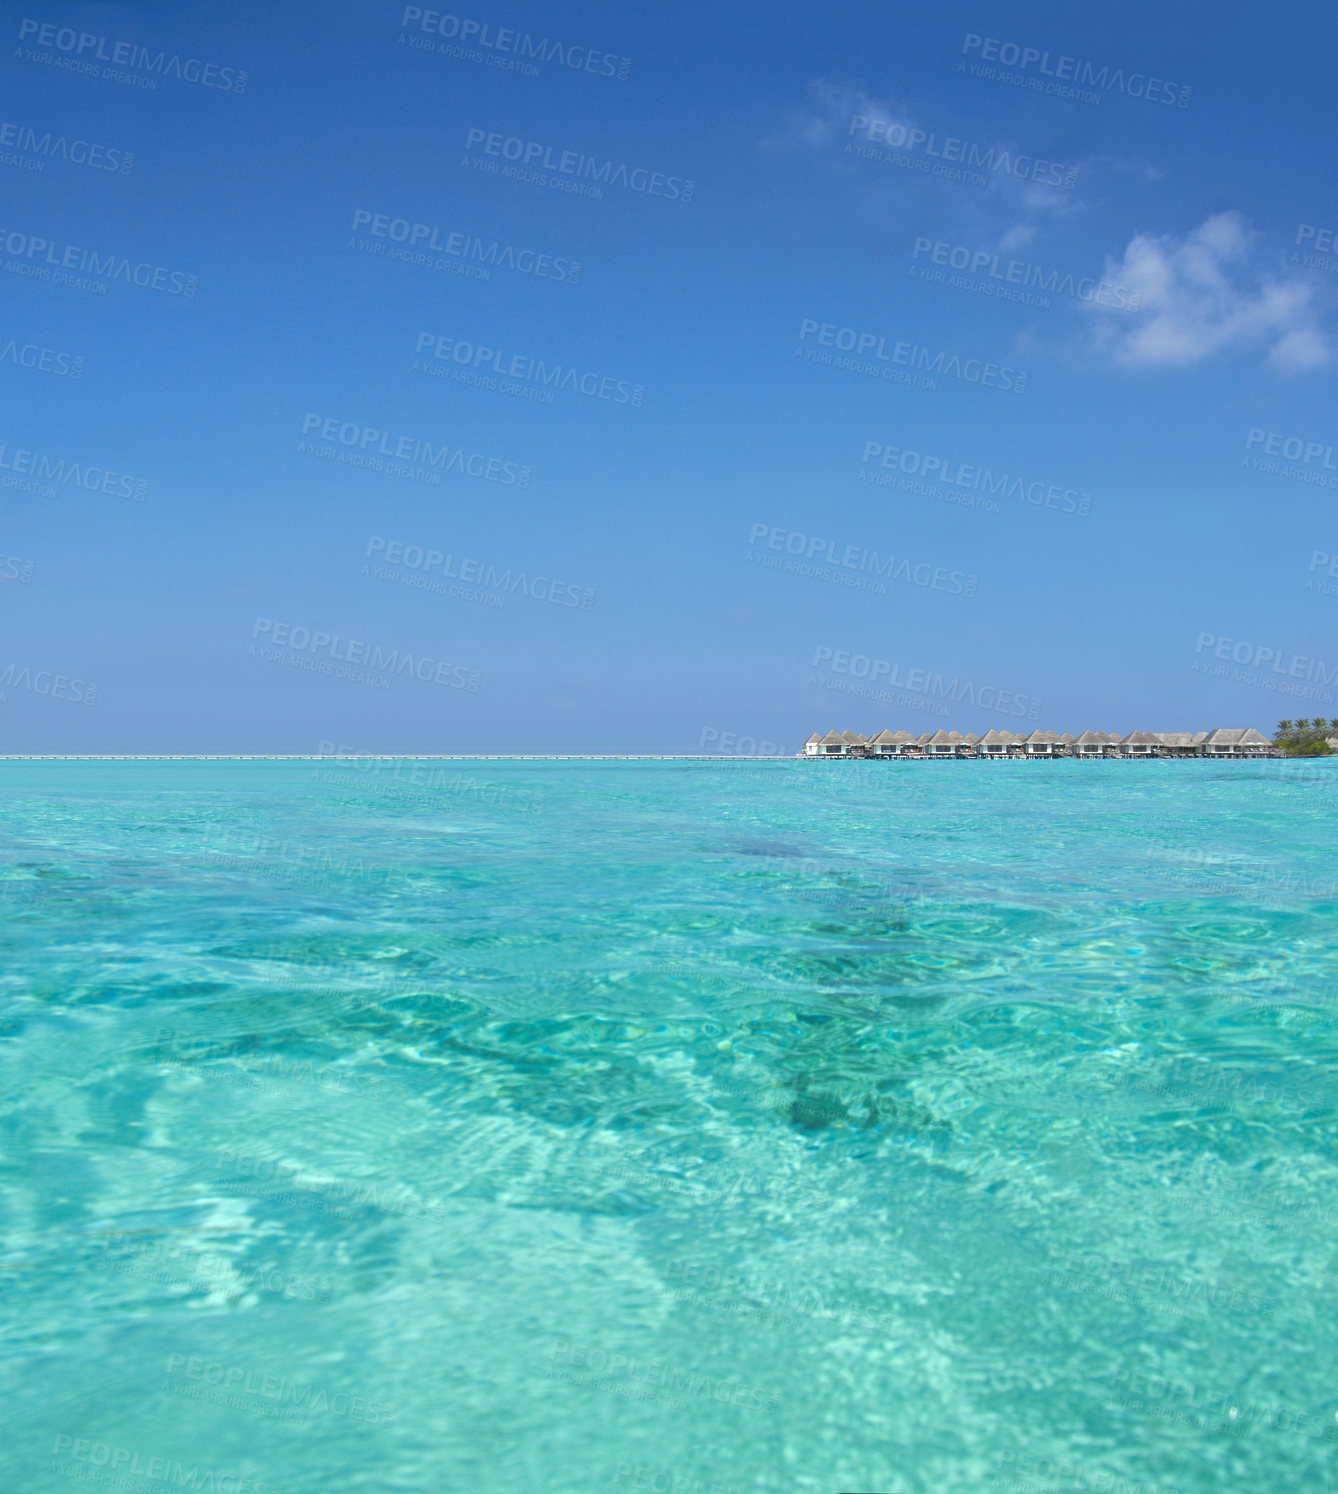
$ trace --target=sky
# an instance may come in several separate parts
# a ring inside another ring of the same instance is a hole
[[[1338,713],[1338,223],[1331,74],[1338,20],[1330,6],[969,4],[493,5],[147,3],[11,7],[0,106],[0,752],[795,752],[813,730],[1200,730]]]

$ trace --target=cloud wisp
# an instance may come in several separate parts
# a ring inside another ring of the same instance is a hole
[[[1130,241],[1120,261],[1107,260],[1106,276],[1140,293],[1137,317],[1112,317],[1095,305],[1097,347],[1127,369],[1189,367],[1219,354],[1264,350],[1267,363],[1280,372],[1298,374],[1328,365],[1333,353],[1309,285],[1259,272],[1254,263],[1253,236],[1241,213],[1227,212],[1212,216],[1186,236],[1138,234]]]

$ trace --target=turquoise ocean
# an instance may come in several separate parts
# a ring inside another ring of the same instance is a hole
[[[226,1494],[581,1494],[588,1491],[1194,1494],[1338,1489],[1338,763],[150,762],[0,762],[3,1057],[0,1490],[57,1494],[85,1487]]]

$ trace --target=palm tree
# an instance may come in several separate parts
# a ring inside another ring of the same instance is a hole
[[[1283,719],[1278,722],[1276,730],[1277,737],[1284,737],[1289,735],[1293,729],[1293,722],[1289,719]]]

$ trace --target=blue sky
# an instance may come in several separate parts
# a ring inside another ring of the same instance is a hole
[[[0,740],[7,751],[565,751],[689,751],[759,741],[794,751],[812,729],[1199,729],[1338,712],[1338,324],[1330,67],[1338,24],[1327,7],[1158,6],[762,5],[648,15],[609,5],[459,7],[70,5],[10,12],[1,137],[0,335]]]

